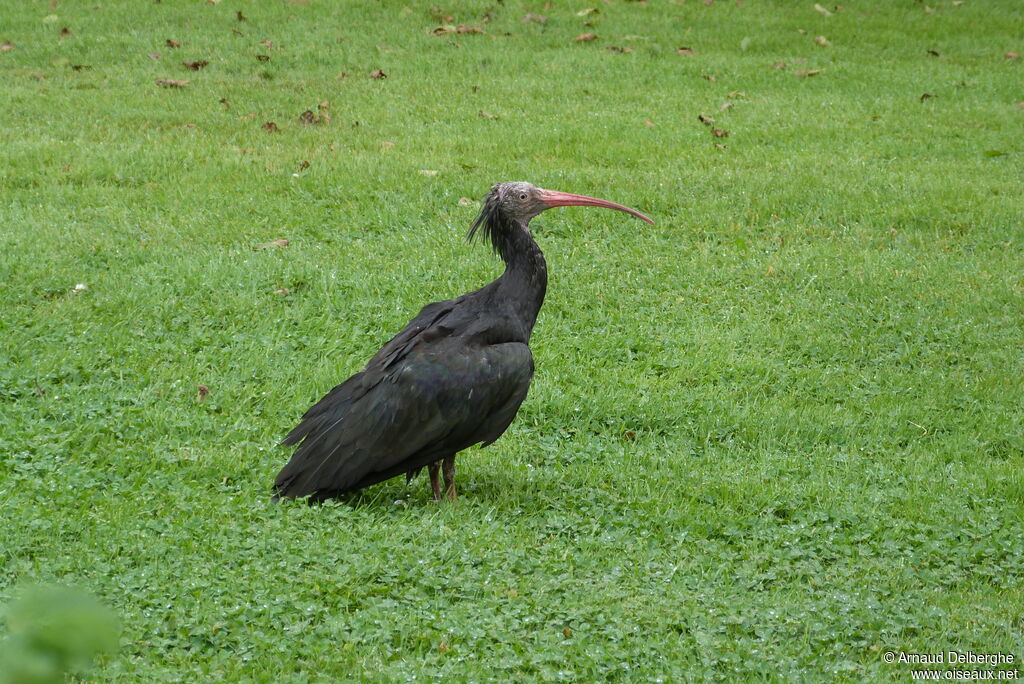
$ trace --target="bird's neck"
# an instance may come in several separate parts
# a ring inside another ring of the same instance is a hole
[[[506,264],[505,271],[498,281],[498,289],[504,300],[508,302],[516,316],[524,326],[528,337],[533,327],[545,296],[547,284],[547,267],[542,251],[525,226],[518,226],[513,230],[505,233],[506,238],[500,246],[499,251]]]

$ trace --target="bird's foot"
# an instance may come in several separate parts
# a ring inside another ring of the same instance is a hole
[[[439,502],[442,498],[442,492],[439,477],[439,473],[440,467],[438,462],[428,464],[428,469],[434,500]]]
[[[457,501],[457,496],[454,478],[455,474],[455,454],[443,459],[442,464],[442,468],[444,479],[447,499],[451,501]]]

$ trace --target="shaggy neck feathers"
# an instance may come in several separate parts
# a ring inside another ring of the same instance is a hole
[[[543,253],[529,231],[527,226],[507,216],[499,210],[497,204],[490,196],[486,201],[483,209],[470,230],[469,238],[479,237],[490,242],[493,249],[506,264],[505,272],[495,282],[498,295],[508,302],[527,332],[531,331],[544,299],[547,283],[547,269]]]

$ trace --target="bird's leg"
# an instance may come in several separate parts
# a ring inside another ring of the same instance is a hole
[[[454,454],[444,458],[442,462],[442,467],[444,479],[447,498],[453,501],[457,499],[454,477],[455,477],[455,460],[456,456]]]
[[[438,476],[439,474],[439,462],[436,462],[428,464],[428,471],[433,492],[434,501],[439,501],[442,497],[442,493]]]

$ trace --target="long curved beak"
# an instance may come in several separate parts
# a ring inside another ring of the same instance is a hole
[[[638,211],[617,203],[592,197],[543,189],[540,189],[540,200],[549,208],[564,206],[586,206],[606,208],[622,211],[645,221],[650,224],[654,224],[653,220]]]

